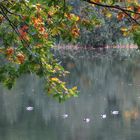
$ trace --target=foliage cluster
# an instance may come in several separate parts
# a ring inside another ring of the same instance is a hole
[[[54,97],[62,101],[73,96],[77,96],[77,87],[69,88],[67,87],[65,82],[61,79],[68,73],[64,69],[54,57],[51,51],[55,41],[59,36],[63,40],[70,41],[74,41],[78,38],[80,34],[80,30],[82,31],[83,27],[89,30],[100,25],[99,18],[97,13],[91,14],[89,13],[94,9],[92,8],[82,8],[83,13],[79,14],[75,13],[70,3],[66,1],[48,0],[38,3],[38,1],[16,0],[1,0],[0,3],[0,61],[0,82],[4,83],[9,89],[12,88],[14,81],[18,78],[23,74],[28,73],[33,73],[43,78],[44,80],[46,92]],[[104,17],[112,19],[116,14],[117,22],[127,20],[129,21],[129,25],[125,25],[124,27],[120,27],[121,32],[125,35],[129,35],[136,31],[139,27],[140,11],[140,6],[139,1],[121,0],[82,0],[86,2],[82,4],[89,3],[95,9],[102,7],[100,10]],[[114,15],[111,13],[116,13]],[[98,31],[98,27],[96,30]]]
[[[66,83],[61,80],[68,72],[64,70],[62,66],[58,62],[58,60],[56,60],[51,52],[51,48],[53,45],[53,41],[57,34],[62,34],[62,38],[72,38],[70,37],[76,38],[78,34],[78,29],[76,23],[78,21],[78,17],[74,15],[70,15],[65,12],[64,14],[63,4],[58,5],[54,5],[54,3],[50,1],[49,5],[34,4],[24,0],[18,1],[8,0],[10,1],[4,1],[0,2],[0,9],[1,13],[0,17],[1,21],[0,32],[0,45],[1,43],[0,52],[1,63],[0,70],[0,81],[10,89],[13,85],[15,80],[23,74],[28,73],[34,73],[39,76],[43,78],[45,82],[45,88],[47,93],[52,95],[62,101],[73,96],[77,96],[77,88],[75,87],[71,88],[67,88]],[[69,8],[64,10],[69,11]]]
[[[116,26],[116,22],[118,22],[117,18],[116,17],[116,16],[111,17],[111,22],[109,17],[109,19],[105,17],[99,15],[101,20],[102,20],[101,23],[102,21],[101,25],[97,26],[96,25],[93,29],[89,30],[83,28],[81,29],[81,33],[78,41],[80,45],[81,46],[92,47],[96,48],[101,47],[112,46],[117,45],[118,41],[127,38],[127,36],[124,36],[120,29],[122,27],[126,24],[128,23],[123,22],[119,22]]]
[[[79,38],[77,39],[75,43],[82,47],[82,46],[91,47],[104,47],[108,45],[110,46],[112,45],[116,45],[121,39],[121,41],[125,40],[131,36],[133,36],[133,33],[136,28],[137,30],[137,25],[138,25],[137,21],[138,15],[134,14],[135,13],[131,14],[127,13],[128,15],[125,14],[125,12],[117,10],[117,11],[112,8],[108,8],[107,9],[105,4],[108,4],[107,6],[114,6],[115,4],[119,4],[116,6],[122,6],[127,5],[129,9],[133,10],[135,6],[139,4],[134,2],[130,3],[130,5],[125,4],[126,1],[117,1],[113,4],[112,5],[110,1],[110,5],[107,1],[98,1],[98,3],[95,1],[91,1],[91,3],[94,2],[102,5],[104,6],[99,6],[83,2],[79,0],[70,1],[68,0],[67,4],[71,5],[73,9],[72,12],[75,14],[79,15],[80,19],[82,19],[86,25],[87,26],[79,26],[80,30]],[[61,37],[59,37],[57,41],[58,42],[62,44],[65,43]],[[134,24],[133,25],[133,26],[130,25]],[[117,7],[120,8],[122,7]]]

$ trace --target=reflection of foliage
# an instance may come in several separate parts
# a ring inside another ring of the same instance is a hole
[[[68,4],[67,1],[55,1],[50,0],[44,1],[42,0],[42,4],[36,3],[39,1],[34,1],[21,0],[19,1],[13,0],[0,1],[0,53],[1,60],[0,73],[1,80],[8,88],[12,88],[14,81],[23,74],[28,73],[34,73],[41,77],[45,80],[45,88],[48,94],[52,94],[54,97],[58,97],[59,101],[61,101],[72,96],[76,96],[77,91],[76,87],[69,89],[66,87],[66,83],[60,80],[64,77],[67,73],[54,57],[51,52],[51,48],[58,37],[59,37],[68,42],[70,41],[74,41],[78,38],[80,34],[80,29],[85,27],[91,30],[93,26],[99,26],[100,22],[99,22],[97,14],[89,14],[93,10],[90,6],[81,13],[76,14],[73,10],[73,7]],[[101,13],[108,18],[112,17],[112,12],[117,12],[117,17],[118,21],[128,19],[138,24],[139,26],[139,3],[127,1],[126,7],[120,7],[124,5],[122,1],[118,2],[109,3],[112,1],[107,1],[102,0],[94,1],[86,0],[86,2],[90,3],[97,9],[99,8],[97,6],[103,7]],[[135,28],[124,27],[120,30],[126,33]],[[117,3],[121,6],[116,6]],[[111,12],[109,8],[113,10]],[[88,15],[90,16],[87,18]]]

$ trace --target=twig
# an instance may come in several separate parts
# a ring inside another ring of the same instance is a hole
[[[126,9],[126,7],[121,7],[118,5],[108,5],[100,3],[94,2],[90,0],[82,0],[91,4],[93,4],[97,6],[109,8],[116,9],[121,11],[125,11],[130,13],[139,14],[140,16],[140,13],[138,12]]]
[[[108,5],[100,3],[94,2],[90,0],[82,0],[91,4],[93,4],[97,6],[108,8],[115,9],[119,10],[126,14],[129,18],[137,24],[140,25],[140,23],[129,14],[132,13],[140,15],[140,13],[135,11],[129,10],[125,8],[121,7],[118,5]]]
[[[6,11],[10,14],[17,16],[20,16],[21,18],[21,15],[16,13],[14,13],[10,11],[3,5],[1,5],[4,9]]]

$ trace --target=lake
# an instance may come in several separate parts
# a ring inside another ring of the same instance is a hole
[[[69,87],[77,85],[80,92],[78,98],[73,98],[63,103],[59,103],[55,100],[45,94],[43,90],[43,81],[34,75],[23,75],[17,82],[14,88],[10,91],[1,86],[0,91],[0,140],[136,140],[140,139],[140,63],[140,55],[136,56],[126,54],[122,56],[111,53],[111,55],[105,52],[93,54],[80,53],[75,56],[65,56],[61,61],[65,68],[70,71],[70,75],[65,78]]]

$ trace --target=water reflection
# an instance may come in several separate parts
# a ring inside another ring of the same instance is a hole
[[[105,57],[97,57],[92,59],[88,59],[85,57],[75,59],[65,58],[63,65],[72,72],[65,80],[69,82],[69,86],[78,85],[80,92],[79,98],[72,99],[62,104],[56,102],[44,94],[43,90],[43,82],[32,74],[31,76],[25,75],[20,79],[19,79],[17,84],[12,91],[8,91],[1,86],[0,91],[1,92],[0,97],[0,140],[70,140],[119,140],[138,140],[140,137],[139,131],[140,127],[140,67],[139,63],[136,59],[132,60],[121,60]],[[33,109],[28,110],[29,107]]]

